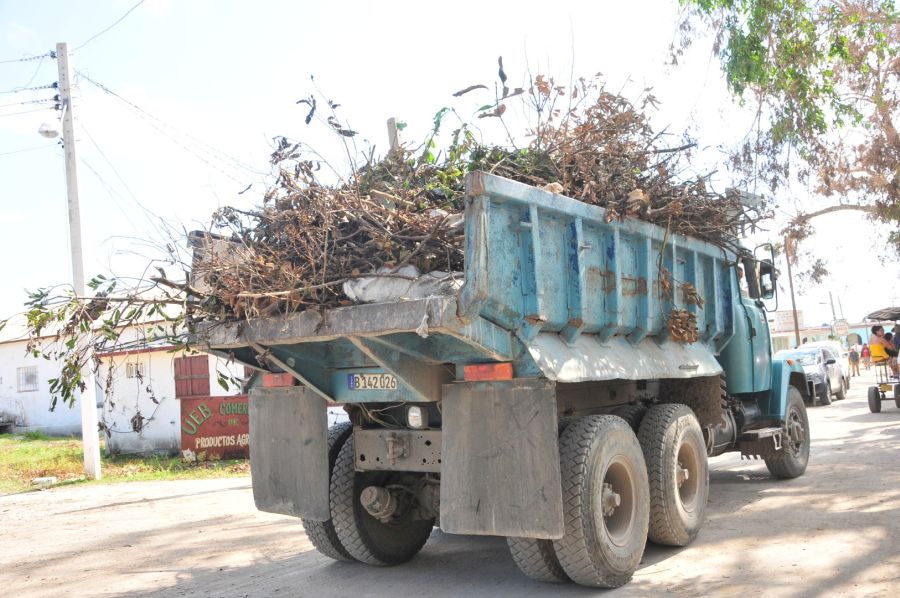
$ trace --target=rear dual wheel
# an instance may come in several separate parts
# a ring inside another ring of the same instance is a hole
[[[385,523],[369,514],[362,505],[360,498],[363,490],[369,486],[388,487],[399,482],[397,472],[370,471],[356,472],[355,467],[354,441],[352,436],[345,441],[336,459],[331,480],[330,497],[331,515],[337,538],[350,556],[357,560],[368,564],[385,566],[398,564],[408,561],[419,552],[432,532],[434,519],[416,519],[413,510],[408,509]]]
[[[301,519],[308,538],[317,550],[324,555],[335,560],[348,562],[355,560],[344,548],[337,536],[332,519],[323,522]],[[329,470],[329,480],[332,474],[337,457],[342,447],[352,432],[352,424],[348,422],[342,422],[334,425],[329,429],[327,439]]]
[[[661,404],[651,408],[644,417],[641,423],[638,436],[647,466],[650,494],[650,514],[649,539],[655,543],[670,546],[686,546],[696,537],[703,523],[708,500],[709,480],[706,447],[700,426],[692,410],[684,404]]]
[[[578,584],[603,587],[618,587],[628,582],[639,564],[645,547],[649,522],[649,491],[646,467],[639,443],[632,430],[622,418],[609,415],[595,415],[580,418],[569,425],[560,437],[560,456],[562,480],[565,533],[562,538],[553,542],[554,553],[567,576]]]

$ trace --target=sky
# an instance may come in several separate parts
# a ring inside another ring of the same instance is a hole
[[[423,140],[439,107],[452,106],[465,118],[494,98],[471,94],[455,100],[451,93],[479,82],[493,88],[499,55],[514,87],[523,83],[529,73],[555,76],[559,82],[600,72],[610,89],[634,96],[647,86],[662,103],[653,124],[674,131],[689,129],[699,140],[697,171],[718,170],[714,182],[719,191],[729,185],[722,148],[745,133],[751,115],[730,98],[707,39],[696,43],[677,69],[664,64],[676,30],[677,2],[666,0],[495,3],[460,1],[454,3],[311,1],[146,0],[109,30],[137,1],[0,0],[0,256],[0,318],[21,311],[26,290],[67,282],[70,276],[64,159],[57,142],[37,135],[42,122],[57,126],[58,112],[50,109],[55,89],[34,89],[58,80],[55,59],[17,60],[44,55],[59,42],[69,43],[76,84],[74,108],[85,271],[88,277],[100,273],[139,277],[158,246],[168,240],[165,232],[203,228],[214,209],[226,205],[248,208],[260,202],[271,175],[268,159],[276,134],[310,144],[340,172],[348,168],[344,150],[321,123],[305,124],[306,107],[296,101],[315,93],[340,103],[339,113],[359,133],[359,148],[372,143],[380,153],[387,145],[386,119],[393,116],[407,123],[404,141]],[[881,264],[877,258],[883,237],[858,214],[839,213],[815,221],[817,234],[807,248],[828,261],[833,274],[824,286],[800,289],[798,303],[807,325],[831,321],[830,290],[837,314],[856,321],[875,309],[900,302],[896,263]],[[804,188],[777,196],[779,219],[799,207],[810,210],[820,201]],[[498,122],[477,122],[485,139],[503,140]],[[780,293],[780,309],[789,306],[788,293]]]

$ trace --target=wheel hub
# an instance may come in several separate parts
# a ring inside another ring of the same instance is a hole
[[[682,463],[678,462],[676,469],[676,481],[679,488],[689,479],[690,473],[688,469],[684,467]]]
[[[608,517],[613,515],[616,508],[620,506],[621,502],[621,496],[613,490],[611,483],[603,483],[603,487],[601,495],[601,504],[604,516]]]

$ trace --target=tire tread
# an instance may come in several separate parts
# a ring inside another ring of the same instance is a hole
[[[521,572],[530,578],[538,581],[556,583],[563,583],[571,581],[561,565],[555,553],[552,541],[540,539],[508,537],[507,542],[512,557]]]
[[[332,518],[323,522],[301,519],[302,524],[309,540],[318,551],[328,557],[338,561],[351,562],[355,560],[343,546],[338,538]],[[327,439],[329,466],[329,473],[333,471],[335,461],[340,450],[346,440],[352,432],[352,424],[348,422],[341,422],[329,427]]]

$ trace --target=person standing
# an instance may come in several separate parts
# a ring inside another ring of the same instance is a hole
[[[864,367],[867,371],[870,370],[871,364],[871,352],[869,348],[868,344],[863,344],[861,351],[861,355]]]
[[[860,375],[859,366],[860,356],[854,345],[850,350],[848,354],[848,360],[850,368],[850,373],[851,377]]]

